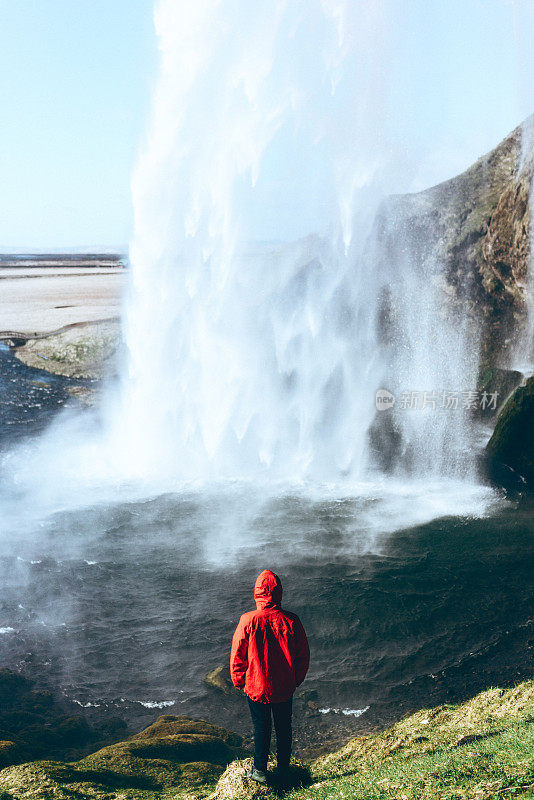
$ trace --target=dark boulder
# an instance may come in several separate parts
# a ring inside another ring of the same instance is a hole
[[[77,707],[65,699],[57,697],[49,691],[35,688],[33,682],[21,674],[2,668],[0,672],[0,741],[6,743],[3,748],[4,758],[11,764],[37,758],[78,758],[99,747],[127,737],[126,723],[116,718],[104,719],[98,727],[93,727],[85,717],[77,713]]]
[[[498,416],[495,428],[486,448],[489,455],[521,475],[529,487],[534,487],[534,376],[523,385],[517,387],[505,404]]]
[[[496,416],[503,405],[510,395],[521,383],[523,379],[523,374],[517,370],[512,370],[495,367],[488,367],[480,370],[480,372],[477,383],[477,389],[481,398],[486,393],[487,400],[484,405],[478,402],[475,414],[480,417],[489,418]],[[495,402],[492,400],[495,396]]]

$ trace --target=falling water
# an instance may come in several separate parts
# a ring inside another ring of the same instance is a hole
[[[135,234],[131,248],[132,281],[125,326],[130,361],[113,430],[114,452],[123,454],[123,468],[144,474],[171,474],[183,479],[262,477],[336,481],[343,477],[362,479],[373,465],[369,449],[370,430],[377,413],[374,395],[380,387],[399,393],[394,426],[400,449],[397,467],[421,474],[460,474],[468,447],[465,413],[430,410],[411,412],[400,408],[400,391],[463,390],[474,386],[476,350],[466,357],[467,340],[461,321],[451,320],[442,308],[445,297],[438,262],[414,258],[408,243],[400,241],[398,255],[385,260],[376,241],[375,213],[394,175],[392,142],[388,140],[385,110],[390,44],[387,3],[349,4],[335,0],[296,2],[201,2],[193,4],[161,0],[155,15],[162,61],[151,124],[134,179]],[[385,341],[383,326],[384,298],[388,296],[395,321],[391,341]]]
[[[335,497],[359,498],[349,528],[369,544],[376,535],[450,513],[484,513],[495,495],[476,480],[472,421],[463,405],[443,408],[444,392],[460,394],[475,388],[479,339],[462,310],[451,306],[442,262],[403,218],[402,204],[390,196],[410,183],[409,160],[388,113],[388,99],[395,81],[395,20],[399,9],[393,1],[353,3],[342,0],[200,0],[193,5],[179,0],[158,0],[155,15],[161,61],[149,125],[132,182],[135,224],[130,250],[130,284],[123,314],[127,353],[118,390],[111,387],[96,414],[62,414],[41,439],[26,442],[3,458],[2,524],[19,535],[25,517],[31,533],[59,509],[115,504],[170,492],[178,499],[193,490],[211,512],[204,529],[232,553],[244,536],[248,547],[265,499],[303,493],[314,501]],[[379,389],[396,401],[384,411],[376,406]]]

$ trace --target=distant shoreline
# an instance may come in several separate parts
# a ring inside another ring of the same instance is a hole
[[[12,344],[20,344],[24,341],[56,335],[88,323],[102,323],[120,319],[122,308],[122,299],[128,272],[127,256],[117,252],[55,253],[0,253],[0,340],[18,340]]]
[[[128,259],[126,255],[119,253],[48,253],[0,253],[0,269],[7,268],[48,268],[77,267],[112,267],[124,270],[128,264]]]

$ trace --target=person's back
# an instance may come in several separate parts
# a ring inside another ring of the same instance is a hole
[[[304,629],[298,616],[281,608],[282,588],[280,579],[271,570],[265,570],[257,577],[254,593],[257,609],[241,616],[232,641],[231,662],[231,675],[234,686],[244,689],[249,701],[255,736],[255,762],[251,777],[264,783],[271,735],[271,711],[274,718],[277,741],[277,763],[280,776],[286,772],[291,754],[291,727],[292,697],[296,688],[305,678],[309,664],[309,647]]]

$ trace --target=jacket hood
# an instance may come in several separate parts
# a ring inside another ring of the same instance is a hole
[[[256,604],[258,610],[269,608],[279,608],[282,600],[282,584],[278,576],[270,570],[264,570],[257,578],[254,589],[254,597]]]

